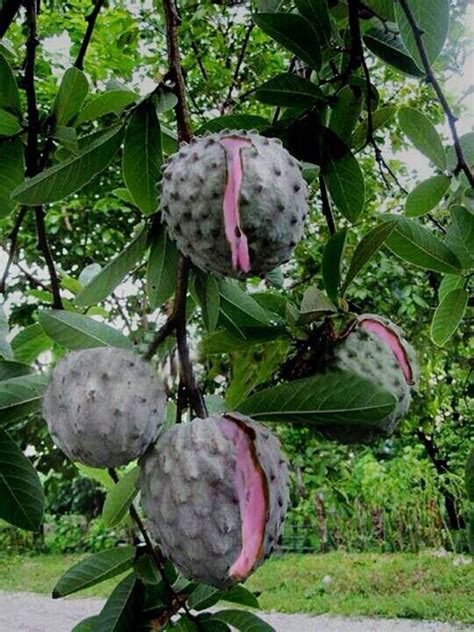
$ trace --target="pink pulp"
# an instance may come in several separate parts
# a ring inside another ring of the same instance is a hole
[[[413,372],[406,352],[397,334],[384,324],[374,319],[364,319],[358,324],[361,328],[373,333],[379,337],[392,351],[398,361],[406,382],[409,384],[413,384]]]
[[[229,570],[229,576],[238,581],[242,581],[250,574],[256,563],[263,555],[264,536],[267,519],[268,491],[266,476],[257,460],[252,437],[244,422],[240,422],[229,416],[221,418],[221,427],[226,437],[234,443],[236,451],[235,487],[238,495],[242,526],[242,548],[238,558]]]
[[[232,266],[234,270],[241,270],[246,273],[250,270],[250,260],[247,237],[243,232],[240,223],[240,194],[243,175],[243,166],[241,152],[243,148],[252,145],[249,139],[236,136],[229,136],[221,139],[220,144],[224,149],[226,156],[227,178],[223,201],[224,222],[226,238],[230,245],[232,254]]]

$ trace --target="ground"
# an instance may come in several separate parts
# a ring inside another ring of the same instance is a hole
[[[466,556],[449,555],[443,552],[429,552],[417,554],[347,554],[338,552],[321,555],[288,555],[270,560],[246,583],[249,588],[260,593],[260,605],[263,610],[287,613],[325,614],[351,616],[358,615],[452,622],[474,623],[474,563]],[[0,591],[15,593],[22,591],[50,593],[59,576],[68,568],[84,556],[74,555],[57,555],[17,556],[0,556]],[[80,593],[77,597],[106,597],[118,579],[114,579]],[[23,604],[24,598],[17,596],[18,602]]]

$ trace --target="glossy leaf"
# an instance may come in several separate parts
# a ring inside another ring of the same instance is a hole
[[[269,326],[272,322],[272,314],[260,306],[258,302],[250,295],[241,289],[238,283],[230,280],[224,280],[220,282],[221,308],[221,320],[223,325],[231,331],[245,338],[244,328],[259,328]],[[275,320],[280,320],[276,316]]]
[[[250,607],[257,608],[259,607],[259,603],[257,598],[254,593],[240,584],[237,584],[232,587],[221,594],[221,600],[224,601],[238,604]]]
[[[107,114],[119,114],[127,107],[137,100],[137,94],[129,90],[111,90],[100,94],[86,104],[81,110],[75,122],[76,126],[86,122],[96,120]]]
[[[10,110],[20,114],[21,111],[21,105],[19,91],[14,74],[6,58],[0,53],[0,108]]]
[[[395,21],[394,3],[395,4],[393,0],[366,0],[365,3],[369,8],[376,12],[377,15],[382,17],[389,21]]]
[[[97,274],[92,279],[79,293],[76,297],[75,304],[79,306],[86,306],[96,304],[109,296],[131,270],[142,258],[146,248],[147,240],[147,229],[142,229],[132,242],[119,254],[115,257]]]
[[[32,178],[26,180],[23,184],[16,188],[12,195],[13,199],[22,204],[34,206],[54,202],[63,198],[79,190],[110,165],[120,145],[122,134],[122,127],[118,126],[99,136],[79,154],[66,159],[62,162],[47,169]]]
[[[11,199],[11,193],[24,181],[24,167],[23,144],[20,138],[0,142],[0,219],[2,219],[10,214],[16,205],[15,201]]]
[[[392,119],[397,110],[395,106],[384,106],[372,113],[372,131],[375,131],[381,128]],[[357,126],[352,136],[350,143],[351,147],[353,147],[357,150],[366,145],[368,130],[368,124],[367,120],[365,120]]]
[[[255,614],[241,610],[224,610],[216,613],[212,616],[212,621],[220,621],[228,624],[240,632],[275,632],[274,628],[265,622]]]
[[[59,126],[61,127],[56,127],[53,133],[53,138],[58,141],[61,145],[71,153],[77,155],[79,152],[79,145],[75,128],[66,126]]]
[[[132,568],[135,557],[135,549],[131,546],[123,546],[101,552],[91,556],[79,562],[65,572],[54,588],[52,596],[58,598],[80,591],[116,576]]]
[[[300,310],[300,321],[305,323],[320,319],[322,316],[338,311],[334,305],[323,292],[322,292],[315,286],[311,286],[304,294]]]
[[[407,107],[402,107],[398,113],[400,127],[416,148],[422,153],[441,170],[446,170],[446,154],[440,137],[434,126],[431,122],[424,114],[413,108]]]
[[[331,21],[328,9],[327,0],[295,0],[295,4],[298,10],[310,23],[314,29],[320,42],[321,46],[327,46],[330,44],[332,29]]]
[[[434,343],[440,347],[444,346],[456,331],[464,316],[469,298],[469,293],[463,288],[459,288],[451,291],[445,296],[435,311],[431,325],[431,337]]]
[[[88,617],[77,624],[72,630],[72,632],[94,632],[94,627],[98,620],[98,616],[91,616],[93,617]]]
[[[55,118],[55,124],[58,126],[66,126],[78,113],[89,91],[89,87],[87,79],[84,73],[75,67],[71,67],[64,73],[53,108],[53,114]]]
[[[258,87],[255,93],[256,97],[260,102],[276,106],[293,107],[309,107],[319,102],[325,102],[325,98],[322,92],[315,84],[308,80],[291,73],[282,73],[271,79]]]
[[[12,136],[18,133],[21,129],[16,116],[5,110],[0,109],[0,137],[7,137]]]
[[[138,465],[124,475],[114,486],[108,493],[105,500],[102,512],[102,519],[106,528],[111,528],[119,524],[128,513],[131,504],[138,493],[138,489],[136,485],[140,471]]]
[[[31,374],[32,373],[32,369],[29,365],[22,363],[4,359],[0,359],[0,382],[6,380]]]
[[[418,67],[409,54],[398,34],[380,27],[372,27],[366,33],[363,38],[364,42],[369,50],[383,61],[402,73],[408,75],[418,77],[423,76],[423,72]]]
[[[357,424],[369,425],[376,424],[388,415],[395,407],[396,402],[391,394],[371,382],[351,373],[339,372],[331,372],[292,382],[278,385],[261,391],[251,397],[241,404],[240,412],[251,415],[254,419],[270,422],[322,424],[326,423]]]
[[[108,599],[99,615],[97,620],[94,625],[94,632],[129,632],[136,628],[136,624],[138,605],[137,591],[138,585],[138,581],[135,575],[131,573],[118,584]]]
[[[459,140],[463,155],[469,167],[472,169],[474,168],[474,132],[469,132],[469,133],[462,135]],[[456,168],[458,160],[454,147],[450,146],[447,151],[447,166],[450,171],[454,171]]]
[[[463,269],[471,269],[474,265],[474,214],[465,207],[458,205],[451,207],[450,212],[452,223],[448,230],[446,240],[449,247],[453,250],[460,260]]]
[[[216,331],[204,338],[201,345],[201,350],[204,355],[219,355],[241,350],[289,336],[286,331],[273,326],[261,327],[249,329],[244,328],[239,332],[232,329],[233,333],[229,331]]]
[[[37,472],[21,450],[8,434],[0,429],[0,518],[19,528],[32,531],[37,530],[42,523],[44,508],[44,493]]]
[[[59,344],[71,350],[76,349],[100,347],[101,346],[112,346],[126,349],[130,349],[133,346],[127,338],[111,327],[81,314],[59,310],[39,311],[39,320],[40,324],[49,337]]]
[[[430,211],[439,204],[449,188],[451,180],[449,177],[442,175],[436,175],[420,183],[408,196],[406,200],[405,213],[407,217],[415,217],[423,215]]]
[[[331,114],[328,127],[342,140],[347,143],[350,143],[352,133],[358,121],[364,100],[364,94],[359,85],[347,85],[341,90],[337,96],[335,104],[331,107]]]
[[[47,384],[47,377],[38,375],[27,375],[22,377],[13,378],[0,382],[0,423],[5,425],[23,419],[28,415],[36,412],[40,409],[42,400]]]
[[[433,63],[437,58],[442,50],[448,34],[449,24],[449,0],[432,0],[428,2],[425,0],[407,0],[408,4],[417,26],[422,32],[422,37],[423,45],[430,63]],[[409,54],[422,70],[423,65],[414,34],[404,10],[400,3],[395,2],[395,9],[396,19],[400,32],[401,38]]]
[[[153,237],[150,250],[146,278],[148,299],[152,308],[157,308],[173,295],[175,287],[178,253],[175,244],[170,239],[163,225],[161,225],[156,233]]]
[[[449,293],[453,290],[464,287],[465,280],[462,276],[458,275],[449,274],[444,276],[442,280],[438,289],[438,298],[441,303],[447,295]]]
[[[52,341],[45,333],[41,326],[37,323],[24,328],[19,331],[12,341],[12,347],[14,354],[15,360],[28,364],[34,361],[41,353],[50,349],[52,345]]]
[[[334,234],[327,242],[323,253],[322,262],[322,274],[327,294],[332,301],[336,301],[337,299],[341,277],[341,266],[345,248],[347,236],[347,230],[343,229]]]
[[[289,51],[293,53],[315,70],[319,70],[321,66],[321,52],[317,38],[311,25],[304,17],[297,15],[285,13],[258,13],[253,15],[254,22],[258,26],[273,39],[283,46]]]
[[[220,306],[219,282],[216,278],[210,274],[206,274],[196,270],[194,282],[194,289],[197,300],[201,308],[203,320],[207,331],[211,332],[215,330],[219,318]]]

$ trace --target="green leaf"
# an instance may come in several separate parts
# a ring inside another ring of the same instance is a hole
[[[0,108],[10,110],[21,114],[21,103],[18,88],[14,74],[9,64],[3,55],[0,53]]]
[[[156,586],[160,585],[160,589],[164,587],[162,583],[161,576],[157,568],[155,563],[148,554],[142,554],[137,560],[134,565],[134,573],[143,583]],[[166,605],[165,601],[162,605]]]
[[[0,430],[0,518],[19,528],[32,531],[37,530],[42,523],[44,508],[44,496],[42,487],[37,473],[21,450],[5,431]]]
[[[311,286],[304,294],[302,303],[300,309],[300,315],[299,322],[306,323],[319,319],[323,316],[337,311],[337,309],[324,293],[319,290],[316,286]]]
[[[410,192],[406,200],[405,213],[407,217],[417,217],[425,214],[438,205],[449,188],[451,180],[449,177],[442,175],[436,175],[418,184],[414,190]]]
[[[317,71],[321,68],[321,52],[315,31],[309,22],[303,17],[298,15],[283,13],[258,13],[253,15],[254,22],[258,26],[273,39],[283,46],[289,51],[296,55],[313,69]]]
[[[129,191],[124,187],[120,187],[113,190],[112,193],[121,200],[128,204],[131,204],[132,206],[136,206],[135,202]]]
[[[331,20],[328,9],[327,0],[295,0],[295,4],[299,12],[310,22],[316,33],[322,47],[329,46],[331,38],[332,30]]]
[[[9,333],[9,327],[8,320],[5,314],[4,310],[2,306],[0,306],[0,355],[4,358],[13,358],[13,353],[12,348],[10,344],[6,339]]]
[[[397,110],[396,106],[385,106],[376,110],[372,115],[372,130],[375,131],[383,127],[394,115]],[[368,125],[367,119],[365,120],[357,126],[351,138],[350,145],[358,151],[367,143]]]
[[[322,275],[326,291],[330,299],[335,302],[337,300],[341,278],[341,265],[344,254],[347,236],[347,229],[343,229],[332,235],[326,244],[323,254],[322,261]]]
[[[465,478],[467,495],[470,502],[474,504],[474,448],[471,448],[466,465],[465,472]]]
[[[196,588],[192,591],[187,600],[187,604],[190,609],[199,611],[214,606],[219,600],[220,591],[216,588],[205,584],[198,584]]]
[[[12,114],[6,111],[7,110],[0,109],[0,137],[3,136],[7,137],[12,136],[19,132],[21,128],[16,117]]]
[[[408,107],[404,107],[399,110],[398,115],[400,126],[403,131],[417,149],[427,157],[435,166],[444,171],[446,168],[446,154],[440,137],[434,126],[431,122],[424,114],[413,108]]]
[[[11,194],[24,181],[24,167],[23,144],[20,138],[0,142],[0,219],[2,219],[10,214],[16,205],[15,201],[11,199]]]
[[[255,93],[256,97],[260,102],[271,105],[289,107],[300,107],[304,108],[309,107],[319,102],[325,102],[325,98],[322,92],[315,84],[308,80],[291,73],[281,73],[258,87]]]
[[[135,629],[136,615],[136,611],[138,599],[137,591],[138,581],[133,573],[123,579],[116,587],[110,596],[99,615],[94,627],[94,632],[129,632]]]
[[[398,34],[390,30],[387,30],[383,27],[373,27],[368,30],[363,38],[364,42],[369,50],[383,61],[402,73],[408,75],[416,77],[420,77],[424,74],[411,58]]]
[[[448,34],[449,26],[449,0],[431,0],[429,3],[424,0],[407,0],[407,2],[417,25],[422,32],[422,41],[428,58],[431,64],[436,60],[442,50]],[[395,2],[395,11],[397,23],[400,31],[401,38],[407,50],[413,59],[422,70],[423,65],[414,34],[403,8],[398,2]]]
[[[77,126],[86,122],[96,120],[107,114],[114,114],[118,115],[127,107],[137,101],[137,95],[133,91],[121,89],[107,91],[100,94],[86,104],[80,111],[75,123]]]
[[[87,618],[83,620],[79,623],[73,628],[72,632],[94,632],[94,627],[98,620],[98,616],[93,616]]]
[[[258,608],[259,604],[258,600],[254,593],[253,593],[242,585],[237,584],[231,588],[221,593],[220,599],[223,601],[235,603],[249,607]]]
[[[67,126],[70,122],[78,113],[89,91],[89,87],[87,79],[84,73],[75,67],[71,67],[64,73],[55,101],[53,108],[53,114],[55,118],[55,124],[58,126]]]
[[[81,464],[82,463],[75,462],[74,464],[77,469],[81,475],[88,477],[100,484],[104,489],[109,490],[113,489],[114,483],[106,470],[99,468],[95,468]]]
[[[81,314],[59,310],[39,311],[39,320],[40,324],[49,337],[59,344],[71,350],[76,349],[100,347],[101,346],[112,346],[130,350],[132,343],[127,338],[108,325],[99,322]]]
[[[102,519],[106,528],[111,528],[119,524],[128,513],[130,507],[134,499],[138,493],[138,489],[136,485],[140,471],[137,465],[121,478],[108,493],[105,500],[102,512]]]
[[[43,396],[46,386],[46,377],[37,375],[28,375],[20,377],[13,378],[0,382],[0,424],[6,424],[20,420],[32,413],[36,412],[40,409]]]
[[[250,295],[241,289],[238,283],[231,280],[221,280],[219,289],[221,297],[221,322],[232,332],[245,338],[244,328],[254,328],[267,327],[272,324],[273,316],[277,322],[279,318],[266,310]]]
[[[447,232],[446,240],[449,247],[453,250],[460,260],[463,269],[471,269],[474,265],[474,214],[464,207],[459,205],[451,207],[450,212],[452,223]]]
[[[269,127],[271,123],[261,116],[246,114],[233,114],[219,117],[207,121],[201,125],[197,131],[198,134],[202,134],[206,131],[213,132],[217,132],[228,129],[251,130],[261,131]]]
[[[442,302],[449,292],[455,289],[461,288],[464,286],[465,280],[462,276],[449,274],[444,276],[442,280],[438,289],[438,297],[440,302]]]
[[[388,20],[393,22],[395,19],[394,4],[394,0],[366,0],[365,3],[369,8],[376,12],[377,15],[382,17]]]
[[[189,619],[187,615],[181,615],[178,621],[168,625],[166,628],[166,631],[181,632],[199,632],[199,629],[195,623],[190,619]]]
[[[125,249],[115,257],[96,275],[92,279],[79,293],[75,299],[75,304],[79,306],[86,306],[95,304],[101,301],[111,294],[131,270],[142,258],[146,248],[148,231],[143,227],[139,233]]]
[[[211,332],[215,330],[219,318],[220,306],[219,282],[213,275],[204,273],[200,271],[196,270],[194,282],[194,289],[197,301],[201,307],[203,320],[207,331]]]
[[[178,253],[175,245],[170,239],[165,229],[164,225],[160,225],[156,234],[153,236],[148,260],[146,280],[148,300],[152,309],[160,306],[173,295],[175,289],[176,273],[178,257]]]
[[[393,219],[379,224],[363,237],[357,246],[352,257],[349,269],[343,287],[344,292],[355,277],[364,267],[372,257],[380,248],[395,228],[397,220]]]
[[[474,132],[470,132],[460,137],[460,145],[466,162],[471,169],[471,171],[474,167]],[[454,146],[450,146],[447,150],[447,166],[448,170],[453,171],[456,169],[458,161],[456,152]]]
[[[157,185],[161,177],[162,152],[161,133],[159,122],[154,105],[149,101],[145,101],[136,108],[131,116],[126,130],[125,137],[122,168],[124,181],[136,204],[143,213],[148,214],[155,212],[158,206],[158,194]]]
[[[52,341],[45,333],[41,326],[37,322],[19,331],[12,341],[12,346],[15,360],[28,364],[34,361],[43,352],[49,350],[52,346]]]
[[[76,130],[73,127],[61,126],[55,129],[53,134],[53,138],[59,142],[64,148],[72,154],[78,155],[79,151],[79,147]]]
[[[85,559],[76,564],[64,573],[57,583],[53,590],[52,598],[59,598],[88,588],[120,574],[133,567],[135,556],[135,549],[131,546],[123,546],[101,552]]]
[[[438,346],[442,347],[453,336],[464,316],[469,298],[468,292],[463,288],[459,288],[451,291],[445,296],[435,311],[431,325],[430,331],[433,342]]]
[[[268,327],[254,328],[250,330],[244,328],[240,333],[232,333],[228,331],[218,331],[206,336],[202,342],[201,350],[204,355],[219,355],[249,348],[271,341],[276,340],[288,335],[284,330],[269,325]]]
[[[240,412],[250,415],[257,420],[272,422],[325,424],[330,423],[371,425],[381,421],[394,410],[396,404],[395,399],[391,394],[373,383],[354,374],[339,371],[316,375],[312,377],[276,386],[260,391],[241,404]]]
[[[347,143],[350,143],[352,133],[359,119],[364,99],[364,94],[359,85],[347,85],[341,90],[337,96],[335,104],[332,106],[330,119],[328,127],[342,140]]]
[[[395,226],[386,240],[386,244],[391,251],[402,259],[418,267],[443,273],[457,273],[460,269],[460,262],[454,253],[439,239],[426,229],[409,219],[398,218]]]
[[[252,613],[241,610],[224,610],[213,614],[212,619],[214,621],[219,621],[230,625],[237,630],[243,632],[275,632],[274,628]]]
[[[14,378],[23,376],[28,375],[32,373],[32,369],[29,365],[4,359],[2,358],[0,361],[0,381],[8,380]]]
[[[62,162],[47,169],[32,178],[28,179],[13,192],[12,197],[21,204],[34,206],[57,201],[79,190],[110,165],[120,146],[123,130],[122,126],[116,126],[98,137],[79,154],[66,159]]]

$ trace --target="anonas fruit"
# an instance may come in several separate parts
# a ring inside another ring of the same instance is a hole
[[[166,398],[162,382],[153,372],[149,364],[134,353],[115,348],[101,347],[71,352],[54,368],[46,393],[43,405],[43,414],[54,442],[70,459],[94,467],[114,467],[123,465],[139,457],[156,438],[163,422]]]
[[[408,412],[411,400],[411,391],[417,381],[417,368],[416,355],[412,347],[403,337],[399,328],[387,319],[383,319],[379,315],[365,314],[359,316],[350,331],[336,347],[334,351],[336,367],[341,370],[354,373],[389,391],[397,401],[394,411],[380,421],[376,426],[362,427],[339,425],[322,429],[326,436],[348,443],[368,441],[383,435],[391,435],[398,423]]]
[[[279,440],[268,430],[247,417],[235,412],[221,415],[212,415],[205,419],[194,419],[191,423],[178,425],[162,434],[157,442],[140,460],[141,472],[139,482],[142,506],[152,531],[164,553],[187,578],[223,588],[246,579],[273,549],[279,539],[289,500],[287,463],[281,452]]]
[[[297,161],[282,146],[280,141],[244,131],[232,132],[224,131],[191,140],[191,144],[184,144],[165,166],[161,187],[161,211],[170,235],[180,251],[202,270],[225,276],[244,277],[252,275],[264,275],[279,265],[289,260],[293,249],[303,235],[303,225],[307,210],[307,188]]]

